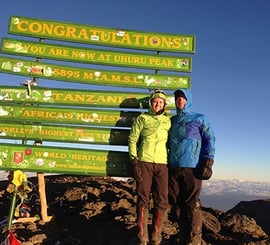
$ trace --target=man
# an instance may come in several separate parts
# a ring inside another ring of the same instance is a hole
[[[169,199],[171,203],[172,212],[179,225],[179,235],[177,240],[177,244],[184,245],[201,245],[202,241],[202,220],[200,196],[202,185],[202,180],[211,178],[212,172],[212,166],[214,161],[215,147],[215,135],[205,115],[197,113],[192,110],[192,98],[190,89],[181,89],[174,92],[175,98],[175,102],[177,114],[171,118],[171,128],[169,136]]]
[[[139,115],[133,123],[129,137],[129,153],[136,183],[138,198],[137,202],[138,236],[140,245],[145,245],[149,243],[148,230],[148,216],[149,206],[152,190],[152,194],[154,205],[154,210],[152,222],[151,237],[150,235],[151,245],[160,245],[162,238],[161,233],[163,225],[163,221],[169,206],[168,201],[168,179],[167,156],[167,149],[166,145],[168,137],[168,133],[170,128],[170,118],[165,115],[166,96],[163,91],[157,90],[150,94],[149,105],[149,109],[147,113]]]

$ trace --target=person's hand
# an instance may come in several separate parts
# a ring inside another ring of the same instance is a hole
[[[194,174],[196,178],[203,180],[207,180],[211,178],[213,171],[212,172],[212,167],[214,162],[213,159],[212,159],[204,158],[201,163],[194,169]]]
[[[141,183],[143,181],[141,167],[140,163],[141,164],[138,159],[134,158],[135,159],[131,160],[131,164],[133,171],[134,179],[135,179],[137,183]]]

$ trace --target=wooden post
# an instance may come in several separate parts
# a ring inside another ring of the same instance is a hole
[[[52,217],[47,215],[47,204],[46,195],[45,184],[44,173],[37,173],[38,183],[38,187],[40,200],[41,210],[41,218],[43,222],[47,222],[51,221]]]
[[[41,210],[41,219],[43,222],[47,222],[51,221],[52,217],[47,215],[47,202],[46,195],[45,182],[44,173],[37,173],[38,184],[38,188],[40,200]],[[42,145],[42,141],[40,140],[36,140],[34,143],[35,146],[40,146]]]

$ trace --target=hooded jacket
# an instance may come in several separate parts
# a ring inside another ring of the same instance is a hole
[[[167,148],[166,146],[168,137],[168,133],[171,125],[170,118],[164,114],[164,110],[160,113],[156,114],[153,110],[151,103],[151,100],[156,97],[160,97],[166,99],[164,94],[153,93],[149,100],[149,108],[148,112],[140,115],[135,119],[132,125],[130,132],[128,145],[129,149],[129,155],[131,160],[135,158],[141,161],[163,164],[167,164]]]
[[[194,112],[192,108],[192,97],[190,89],[179,89],[184,93],[187,100],[185,107],[182,109],[176,108],[177,114],[171,118],[171,126],[169,138],[169,167],[181,167],[194,168],[201,163],[201,160],[205,158],[212,159],[214,160],[215,148],[215,136],[213,131],[205,115]]]

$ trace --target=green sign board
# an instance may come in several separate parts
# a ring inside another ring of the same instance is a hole
[[[67,108],[65,107],[61,108],[57,107],[37,106],[20,106],[14,105],[12,106],[0,106],[0,122],[10,122],[12,119],[12,122],[27,122],[38,123],[42,122],[47,123],[70,124],[77,124],[97,126],[107,126],[126,127],[130,127],[133,121],[141,112],[129,111],[97,110],[89,109]]]
[[[149,102],[149,94],[143,93],[139,93],[107,91],[83,90],[67,89],[63,89],[34,87],[33,86],[29,92],[26,87],[12,86],[0,86],[0,104],[4,105],[13,102],[17,103],[30,104],[45,104],[81,106],[102,107],[129,108],[148,108]],[[167,104],[166,108],[171,109],[175,109],[174,99],[174,95],[167,95],[166,104]]]
[[[27,172],[63,173],[86,175],[105,176],[121,176],[126,177],[131,176],[128,153],[126,152],[104,151],[100,150],[82,149],[58,148],[57,150],[53,147],[20,145],[10,144],[0,144],[0,170],[21,170]]]
[[[18,123],[0,123],[0,138],[5,139],[35,140],[46,141],[65,142],[78,143],[116,145],[128,145],[128,140],[129,130],[112,128],[99,128],[95,127],[93,128],[89,127],[75,126],[71,126],[45,125],[34,123],[36,124]]]
[[[0,72],[26,76],[43,78],[68,82],[85,83],[99,85],[106,85],[126,87],[154,88],[167,89],[190,88],[190,78],[186,76],[167,75],[151,74],[136,73],[101,70],[93,70],[85,68],[74,67],[62,65],[58,65],[31,61],[27,60],[15,59],[4,57],[0,57]]]
[[[64,46],[49,44],[25,41],[21,40],[3,38],[1,48],[3,53],[16,54],[27,56],[60,60],[84,63],[91,63],[101,65],[105,65],[122,66],[144,68],[163,70],[167,70],[187,72],[191,72],[191,58],[187,57],[168,56],[137,53],[129,53],[110,51],[106,50],[88,49],[69,46]]]
[[[145,32],[122,29],[116,29],[86,25],[81,25],[63,22],[59,22],[48,20],[36,19],[17,16],[13,16],[10,18],[9,29],[9,33],[13,34],[29,36],[75,42],[118,47],[138,49],[161,51],[195,53],[195,35],[184,35],[160,33]]]

